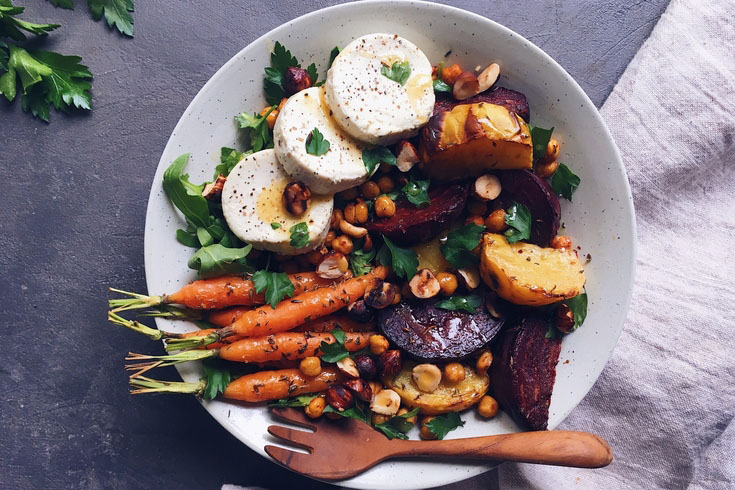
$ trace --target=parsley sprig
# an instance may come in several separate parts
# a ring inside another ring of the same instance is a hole
[[[283,97],[287,96],[283,84],[284,77],[286,70],[290,67],[301,67],[296,57],[279,42],[277,40],[271,55],[271,66],[265,68],[264,87],[267,102],[271,105],[278,105]],[[317,74],[316,66],[313,62],[305,69],[312,80],[312,85],[317,87],[318,72]]]
[[[382,432],[390,439],[398,438],[399,439],[408,439],[406,433],[414,426],[413,422],[408,421],[408,419],[417,416],[420,408],[416,408],[404,414],[392,416],[389,420],[383,423],[377,424],[374,427]]]
[[[273,272],[265,270],[259,270],[251,277],[257,293],[265,292],[266,303],[270,304],[273,309],[286,297],[292,297],[295,289],[287,274],[282,272]]]
[[[438,308],[454,311],[459,311],[461,310],[471,314],[475,313],[477,308],[481,306],[483,301],[480,295],[472,294],[467,296],[452,296],[446,299],[439,301],[434,305]]]
[[[479,244],[485,227],[472,223],[468,223],[462,227],[449,233],[446,240],[440,247],[441,252],[447,260],[456,268],[463,268],[473,266],[479,262],[479,258],[472,252]]]
[[[433,82],[433,88],[435,92],[440,93],[452,93],[452,87],[443,81],[442,72],[443,66],[443,62],[438,65],[437,71],[437,78]]]
[[[383,236],[384,243],[377,255],[378,260],[382,265],[392,267],[394,272],[398,277],[405,278],[412,278],[416,273],[418,265],[418,255],[414,250],[401,248],[396,245],[388,238]]]
[[[449,412],[445,414],[433,417],[430,421],[426,423],[427,428],[440,440],[444,438],[449,432],[454,430],[459,427],[464,426],[464,422],[456,412]]]
[[[530,212],[526,206],[517,202],[513,202],[506,212],[505,221],[509,228],[505,233],[506,238],[509,243],[515,243],[522,240],[526,240],[530,238],[532,219]]]
[[[362,152],[362,158],[368,175],[372,175],[376,168],[381,163],[385,163],[389,165],[396,165],[396,156],[386,147],[380,146],[369,148],[365,148]]]
[[[296,224],[289,228],[290,238],[290,245],[296,248],[302,248],[306,246],[309,242],[309,233],[308,226],[306,222],[301,222]]]
[[[430,204],[430,199],[428,194],[428,190],[430,185],[430,180],[414,180],[412,177],[401,190],[404,195],[406,196],[407,200],[419,208],[425,207]]]
[[[329,343],[323,340],[320,345],[320,349],[322,353],[321,360],[330,363],[335,363],[349,356],[349,353],[345,346],[345,342],[346,336],[344,331],[340,329],[335,329],[330,331],[330,334],[335,337],[335,343]]]
[[[309,134],[305,142],[306,152],[311,155],[318,156],[326,154],[329,150],[330,146],[330,142],[323,137],[323,135],[318,128],[314,128]]]
[[[263,116],[256,113],[250,113],[244,112],[236,116],[235,119],[240,129],[249,130],[250,151],[257,152],[265,148],[273,148],[273,140],[272,133],[267,124],[267,117],[277,106],[273,104]]]
[[[575,174],[564,164],[560,163],[557,169],[551,178],[551,185],[554,192],[572,202],[572,195],[582,180]]]

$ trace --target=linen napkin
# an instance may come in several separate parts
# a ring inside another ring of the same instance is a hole
[[[735,1],[673,0],[649,37],[626,70],[601,110],[620,150],[633,191],[638,227],[638,260],[632,304],[624,330],[610,362],[589,394],[559,428],[594,431],[611,442],[615,460],[605,470],[578,470],[509,463],[500,467],[500,490],[521,489],[594,488],[735,489],[735,319],[735,152]],[[488,474],[460,484],[456,488],[478,488],[493,477]]]

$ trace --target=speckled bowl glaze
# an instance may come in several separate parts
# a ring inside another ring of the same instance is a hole
[[[580,87],[556,62],[530,42],[501,25],[480,16],[448,6],[421,2],[369,1],[341,5],[314,12],[284,24],[251,43],[225,64],[204,86],[181,117],[164,150],[152,185],[146,218],[145,261],[148,288],[151,295],[173,291],[196,277],[186,266],[192,251],[175,241],[175,230],[185,225],[161,190],[162,171],[181,153],[192,153],[187,169],[194,182],[210,179],[222,146],[239,146],[238,135],[232,116],[242,111],[258,111],[265,105],[262,89],[262,74],[275,40],[284,43],[299,60],[316,63],[323,77],[332,46],[343,46],[356,37],[373,32],[397,33],[419,46],[435,64],[445,59],[469,67],[496,62],[501,66],[500,84],[526,93],[531,105],[531,123],[545,127],[553,126],[562,148],[562,160],[581,177],[581,184],[574,196],[574,203],[562,202],[563,232],[581,245],[580,256],[591,255],[591,262],[586,265],[589,312],[584,327],[564,339],[551,406],[549,428],[554,428],[578,405],[600,374],[617,341],[625,319],[633,284],[635,248],[634,214],[629,186],[619,154],[601,116]],[[496,465],[418,460],[385,462],[357,477],[340,483],[346,487],[380,489],[424,488],[458,481],[491,469]],[[265,407],[250,407],[214,401],[203,403],[204,408],[228,430],[255,451],[266,457],[263,446],[275,442],[265,430],[272,421]],[[503,413],[489,421],[479,419],[471,409],[462,415],[466,425],[450,434],[451,439],[516,431],[518,427]],[[199,364],[182,365],[179,370],[185,381],[196,381],[201,373]],[[193,325],[157,319],[159,329],[182,331],[194,329]],[[171,410],[175,410],[176,400],[171,399]]]

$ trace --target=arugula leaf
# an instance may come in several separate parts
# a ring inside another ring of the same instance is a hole
[[[428,189],[430,184],[430,180],[411,180],[401,189],[407,200],[419,208],[424,207],[430,204],[430,199],[428,193]]]
[[[433,81],[433,88],[435,92],[442,93],[451,93],[453,88],[441,80],[437,79]]]
[[[372,265],[369,263],[376,257],[376,249],[374,248],[367,252],[366,253],[363,249],[355,250],[350,254],[350,266],[352,271],[355,276],[363,275],[369,273],[372,269]]]
[[[250,151],[257,152],[265,148],[273,148],[273,140],[271,132],[267,124],[267,116],[278,106],[274,105],[262,116],[256,113],[251,114],[244,112],[234,117],[240,129],[250,129]]]
[[[408,80],[410,76],[411,70],[408,61],[401,62],[395,61],[390,68],[384,65],[381,66],[381,74],[386,77],[400,84],[400,85],[404,85]]]
[[[176,229],[176,238],[179,242],[188,247],[195,248],[200,248],[200,243],[196,233],[192,233],[182,229]]]
[[[324,413],[335,413],[343,417],[348,418],[352,418],[363,422],[370,425],[368,414],[359,404],[354,404],[356,405],[352,407],[343,411],[339,411],[328,405],[324,408]]]
[[[50,0],[50,1],[54,6],[63,8],[73,10],[74,7],[73,0]]]
[[[401,248],[396,245],[383,235],[384,244],[378,255],[378,260],[382,265],[391,267],[396,275],[403,278],[412,278],[416,273],[418,265],[418,255],[414,250]]]
[[[335,337],[335,343],[327,343],[326,341],[322,341],[320,345],[320,349],[322,353],[321,360],[325,362],[335,363],[349,356],[349,353],[345,346],[345,333],[340,329],[335,329],[329,332]]]
[[[205,247],[214,244],[214,239],[207,229],[203,227],[198,227],[196,233],[197,238],[202,247]]]
[[[329,68],[333,65],[334,60],[339,54],[341,50],[338,46],[336,46],[331,50],[328,64],[328,68]]]
[[[247,245],[241,248],[229,248],[225,247],[221,244],[213,244],[199,249],[188,261],[188,267],[198,271],[201,278],[207,278],[236,273],[249,271],[251,269],[246,262],[246,258],[252,247],[251,245]]]
[[[505,221],[509,228],[505,233],[506,238],[509,243],[515,243],[519,241],[529,239],[532,225],[532,218],[530,212],[527,207],[517,202],[513,202],[506,212]]]
[[[111,28],[115,27],[120,33],[133,38],[133,19],[130,13],[134,11],[134,5],[133,0],[88,0],[88,4],[93,20],[99,21],[103,14],[108,25]]]
[[[307,153],[316,156],[320,156],[325,154],[329,151],[330,145],[329,141],[325,140],[321,132],[315,127],[306,139],[305,146]]]
[[[445,242],[440,246],[440,250],[443,255],[454,267],[459,268],[469,267],[475,265],[479,262],[479,258],[472,252],[480,243],[482,234],[485,230],[484,226],[477,225],[473,223],[469,223],[460,228],[449,233]]]
[[[584,292],[574,297],[566,300],[564,302],[570,309],[573,314],[574,320],[574,325],[571,331],[573,331],[580,327],[585,320],[587,315],[588,299],[586,292]]]
[[[272,408],[283,407],[304,407],[308,406],[311,401],[319,395],[313,394],[305,394],[303,395],[299,395],[295,397],[289,398],[280,399],[274,402],[268,403],[268,407]]]
[[[464,426],[464,423],[456,412],[449,412],[443,415],[434,416],[426,425],[429,430],[440,440],[444,438],[449,432],[459,427]]]
[[[202,362],[206,380],[206,386],[202,397],[209,400],[216,398],[218,394],[223,393],[231,380],[231,374],[228,368],[222,363],[215,359],[206,359]]]
[[[560,162],[559,166],[551,178],[551,185],[554,192],[559,195],[567,199],[571,202],[572,200],[572,195],[582,180],[575,174],[564,164]]]
[[[295,289],[293,284],[286,273],[271,272],[266,270],[261,270],[253,274],[252,279],[256,292],[261,293],[265,291],[266,303],[270,304],[274,310],[278,303],[286,297],[292,297]]]
[[[245,155],[252,152],[246,152],[244,153],[232,148],[226,147],[221,147],[220,156],[220,164],[216,166],[214,176],[215,180],[219,175],[228,176],[232,170],[240,161]]]
[[[530,130],[533,149],[533,158],[537,159],[541,158],[545,155],[546,149],[554,129],[555,128],[546,129],[535,126],[530,126]]]
[[[405,414],[392,416],[387,422],[376,424],[374,427],[384,433],[388,439],[392,439],[396,438],[403,439],[407,439],[406,433],[415,425],[406,419],[416,416],[420,410],[416,408]]]
[[[281,228],[282,225],[281,224],[276,222],[272,222],[270,225],[273,230],[275,230]]]
[[[290,238],[290,245],[296,248],[302,248],[306,246],[309,242],[309,235],[308,226],[305,222],[301,222],[289,228]]]
[[[10,0],[0,2],[0,37],[9,37],[16,41],[22,41],[26,39],[25,35],[22,31],[37,35],[44,35],[61,26],[58,24],[37,24],[15,18],[15,16],[23,13],[25,8],[21,6],[13,6]]]
[[[467,296],[452,296],[436,303],[435,306],[446,310],[455,311],[462,310],[473,315],[475,313],[477,308],[481,306],[483,301],[481,297],[475,294],[472,294]]]
[[[382,162],[391,165],[396,165],[396,157],[387,147],[381,146],[363,149],[362,154],[362,158],[368,175],[372,174],[377,166]]]
[[[210,225],[209,210],[207,201],[201,194],[202,189],[195,186],[188,181],[188,175],[182,175],[183,169],[187,163],[189,158],[189,153],[185,153],[174,160],[174,161],[166,170],[163,175],[163,189],[172,202],[184,215],[189,220],[197,227],[206,227]]]

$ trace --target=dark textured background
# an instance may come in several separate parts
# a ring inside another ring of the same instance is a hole
[[[219,426],[191,397],[129,397],[122,357],[128,351],[152,351],[150,341],[107,324],[105,318],[108,285],[144,292],[143,247],[144,216],[150,184],[161,152],[177,120],[198,90],[225,61],[258,36],[294,17],[337,2],[211,0],[204,2],[137,0],[134,39],[125,38],[90,18],[84,1],[78,0],[76,11],[60,10],[41,0],[15,1],[28,7],[23,19],[63,24],[43,44],[44,48],[80,55],[93,72],[94,110],[89,114],[64,115],[52,112],[49,126],[21,112],[20,105],[0,102],[0,179],[4,184],[0,197],[2,246],[0,250],[2,341],[0,363],[0,488],[218,488],[224,483],[280,488],[292,485],[326,487],[290,473],[256,455]],[[539,45],[571,73],[599,107],[623,71],[664,10],[668,0],[600,2],[581,0],[480,2],[464,0],[450,3],[476,12],[504,24]],[[452,488],[485,488],[496,485],[491,473]],[[163,416],[175,405],[176,415]]]

